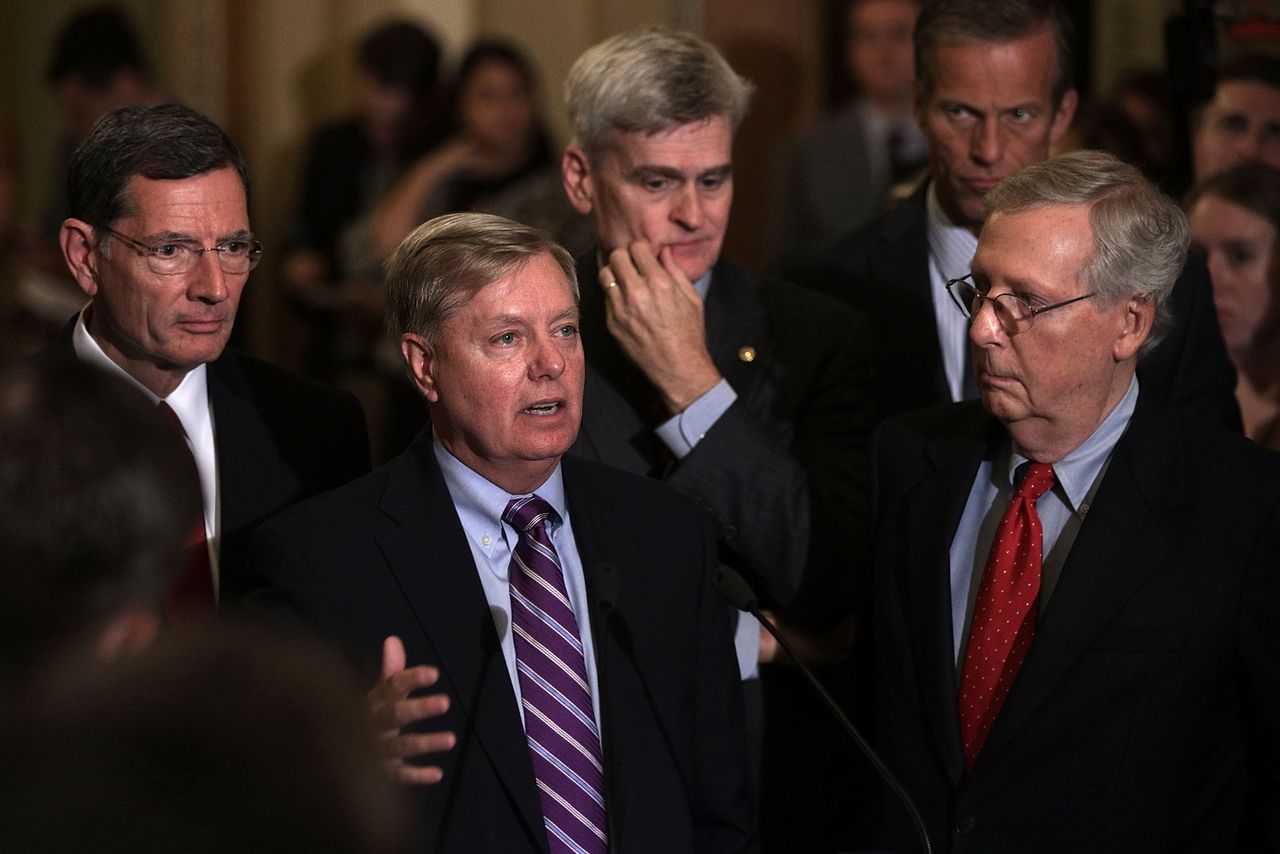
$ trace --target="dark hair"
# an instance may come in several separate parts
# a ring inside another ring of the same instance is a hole
[[[1280,170],[1261,162],[1247,162],[1230,168],[1211,176],[1196,186],[1188,194],[1185,207],[1189,212],[1196,203],[1205,197],[1215,197],[1247,209],[1266,220],[1280,233]]]
[[[190,451],[142,393],[122,380],[68,358],[17,365],[0,374],[0,523],[0,550],[5,566],[0,575],[0,650],[11,673],[131,607],[156,608],[175,570],[181,568],[184,548],[195,524],[203,518],[198,481]]]
[[[130,179],[137,175],[154,180],[181,180],[225,167],[233,167],[240,177],[248,204],[250,191],[246,164],[240,151],[223,131],[204,115],[181,105],[166,104],[157,106],[123,106],[110,111],[100,118],[75,152],[69,169],[67,184],[69,215],[95,226],[108,226],[127,213],[126,189]]]
[[[450,87],[450,108],[449,113],[452,118],[454,133],[461,130],[461,103],[464,91],[480,68],[489,63],[498,63],[508,66],[520,76],[531,98],[535,98],[538,87],[538,74],[528,59],[516,46],[503,41],[490,39],[477,41],[464,54],[453,77]],[[549,135],[539,116],[535,113],[532,130],[534,139],[530,156],[530,165],[542,166],[553,162],[555,152]]]
[[[1027,38],[1047,26],[1053,35],[1057,57],[1057,71],[1051,93],[1053,103],[1056,107],[1073,84],[1074,64],[1072,47],[1073,25],[1060,0],[933,0],[925,3],[917,21],[914,39],[916,74],[918,92],[929,94],[933,88],[932,51],[938,44],[971,43],[1001,43]]]
[[[141,47],[128,21],[119,11],[107,6],[100,6],[73,16],[64,26],[56,40],[46,74],[48,82],[55,85],[69,78],[74,78],[89,89],[100,91],[106,88],[116,76],[125,71],[134,71],[144,77],[150,77],[150,69]]]
[[[0,723],[0,799],[0,850],[54,853],[91,850],[100,854],[159,854],[180,849],[185,854],[304,852],[311,854],[396,854],[421,849],[425,831],[417,827],[406,799],[381,768],[361,697],[345,662],[315,640],[278,635],[222,619],[197,631],[171,634],[135,655],[104,663],[72,659],[50,668],[46,679],[19,699],[20,705]]]
[[[1243,81],[1260,83],[1270,87],[1280,89],[1280,58],[1263,54],[1242,54],[1222,64],[1216,76],[1216,85],[1232,81]]]
[[[425,96],[435,89],[438,83],[441,48],[433,36],[417,25],[407,21],[397,20],[388,22],[370,31],[361,41],[357,50],[357,61],[360,68],[370,74],[384,86],[407,91],[415,97]]]

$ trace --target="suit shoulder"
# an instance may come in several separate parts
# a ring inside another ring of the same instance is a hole
[[[287,538],[303,532],[309,537],[337,536],[343,531],[361,529],[371,514],[381,515],[379,509],[394,461],[332,490],[310,497],[286,508],[266,521],[259,529],[262,533],[283,535]]]
[[[674,518],[685,516],[699,519],[704,515],[695,501],[660,480],[626,471],[576,455],[567,455],[561,459],[565,476],[572,484],[571,493],[585,496],[595,503],[606,506],[616,506],[623,510],[641,510],[649,517],[660,516]]]
[[[268,395],[282,399],[292,406],[322,407],[337,410],[349,410],[360,407],[357,399],[349,392],[320,382],[240,351],[227,350],[220,359],[210,364],[210,369],[232,387],[242,380],[246,389],[250,391],[262,402],[269,400]]]

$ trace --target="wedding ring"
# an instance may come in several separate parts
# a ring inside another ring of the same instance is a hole
[[[616,288],[618,284],[616,281],[610,281],[604,286],[608,289]]]

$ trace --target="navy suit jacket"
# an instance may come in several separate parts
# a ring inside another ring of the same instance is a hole
[[[656,436],[652,386],[606,329],[604,301],[594,254],[580,258],[581,326],[587,366],[582,430],[572,452],[622,469],[659,478],[695,500],[714,520],[723,558],[741,571],[776,603],[791,606],[791,614],[820,623],[847,614],[861,568],[859,562],[867,519],[866,452],[872,423],[870,331],[864,317],[835,301],[777,280],[755,276],[721,260],[714,268],[704,311],[708,349],[717,368],[733,388],[738,398],[685,458],[672,464]]]
[[[964,772],[957,704],[958,688],[951,617],[949,550],[980,461],[1008,447],[1004,429],[975,402],[946,405],[889,421],[878,434],[873,466],[875,513],[873,574],[878,685],[877,748],[920,807],[938,852],[1208,852],[1280,850],[1280,457],[1201,419],[1154,406],[1143,388],[1137,411],[1119,442],[1043,614],[1024,663],[972,771]],[[914,851],[915,837],[898,804],[885,804],[875,817],[881,846]]]
[[[927,183],[912,196],[882,216],[845,236],[809,263],[788,265],[782,272],[788,278],[831,295],[862,310],[871,318],[875,335],[876,393],[884,414],[895,414],[950,401],[936,325],[932,298],[926,218]],[[1192,258],[1172,290],[1171,305],[1176,322],[1166,338],[1139,362],[1138,375],[1148,396],[1198,413],[1237,431],[1243,430],[1235,397],[1235,372],[1229,360],[1213,308],[1211,285],[1204,262]]]
[[[447,713],[422,728],[457,732],[459,745],[431,761],[444,767],[443,782],[412,791],[429,838],[426,850],[446,852],[546,852],[547,841],[525,735],[494,624],[465,535],[433,453],[429,433],[424,433],[402,456],[349,486],[294,508],[258,529],[252,556],[259,588],[250,604],[300,619],[349,653],[372,680],[378,676],[383,639],[392,633],[403,639],[409,665],[434,664],[453,703]],[[741,694],[726,605],[709,587],[716,556],[713,534],[693,505],[663,485],[578,459],[564,458],[563,471],[568,507],[592,602],[601,594],[593,569],[608,563],[619,579],[615,608],[589,614],[597,655],[612,850],[620,852],[723,852],[743,850],[750,842],[752,820]]]

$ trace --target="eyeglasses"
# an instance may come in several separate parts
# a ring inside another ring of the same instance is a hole
[[[968,318],[977,317],[985,303],[991,303],[1006,335],[1013,336],[1031,329],[1036,316],[1094,296],[1097,293],[1090,293],[1050,305],[1035,307],[1026,299],[1013,293],[1004,293],[991,297],[980,291],[968,280],[973,276],[971,272],[962,277],[949,280],[946,284],[947,290],[960,311]]]
[[[138,254],[146,257],[148,266],[152,272],[162,275],[175,275],[185,273],[193,269],[199,257],[206,252],[216,252],[222,272],[235,275],[246,274],[257,266],[263,252],[263,246],[258,241],[250,239],[232,239],[207,248],[190,241],[170,240],[151,246],[105,226],[94,227],[110,234],[134,248]]]

